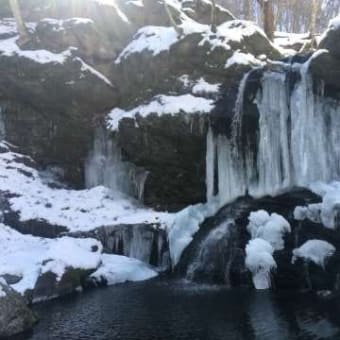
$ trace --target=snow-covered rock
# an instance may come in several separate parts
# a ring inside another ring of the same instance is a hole
[[[294,249],[293,251],[292,264],[299,258],[300,258],[307,262],[312,262],[321,267],[324,268],[327,260],[330,257],[335,253],[336,249],[333,245],[328,242],[321,240],[309,240],[298,248]]]
[[[247,227],[248,232],[251,234],[252,239],[260,238],[270,243],[274,250],[280,250],[284,249],[284,238],[285,234],[291,232],[291,228],[289,222],[282,216],[278,214],[274,213],[270,214],[263,210],[258,210],[260,211],[250,213],[249,219],[249,223]]]
[[[0,278],[0,338],[7,338],[16,335],[25,331],[30,331],[36,321],[36,320],[32,312],[28,308],[25,302],[24,298],[17,293],[4,282],[4,280]]]
[[[137,115],[141,117],[146,117],[151,114],[159,115],[163,115],[167,114],[172,115],[178,114],[182,112],[186,114],[198,114],[209,113],[214,108],[214,104],[213,100],[194,96],[190,94],[179,96],[167,96],[161,95],[154,98],[150,103],[140,106],[128,111],[117,108],[113,109],[109,114],[107,124],[109,129],[116,132],[118,129],[120,120],[127,118],[134,119]]]
[[[91,274],[90,279],[92,281],[96,284],[101,284],[110,285],[132,281],[141,281],[149,279],[155,277],[159,274],[145,263],[135,259],[129,258],[124,256],[103,254],[101,260],[101,264],[95,272]]]

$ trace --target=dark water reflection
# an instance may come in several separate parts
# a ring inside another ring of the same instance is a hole
[[[104,339],[123,340],[244,340],[252,339],[263,340],[284,340],[297,339],[302,340],[329,339],[340,340],[340,303],[332,302],[321,302],[312,296],[292,293],[276,294],[239,289],[229,290],[205,286],[195,286],[181,282],[156,281],[122,285],[89,292],[71,298],[40,304],[34,308],[41,320],[30,339],[41,340],[51,339],[66,340]]]

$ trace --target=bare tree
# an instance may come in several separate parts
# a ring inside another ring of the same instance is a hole
[[[211,0],[211,28],[212,32],[216,33],[217,32],[216,21],[216,2],[215,0]]]
[[[171,24],[174,28],[177,33],[178,36],[181,36],[183,32],[182,31],[182,30],[177,24],[174,18],[170,8],[166,0],[163,0],[164,5],[166,13],[167,13],[169,20]]]
[[[252,11],[251,0],[243,0],[243,18],[246,20],[251,20],[252,15],[251,13]]]
[[[309,31],[310,29],[310,35],[313,37],[315,35],[316,31],[316,26],[319,10],[320,12],[321,6],[320,0],[312,0],[312,6],[311,11],[312,9],[311,15],[311,19],[310,26]]]
[[[21,12],[20,6],[18,2],[18,0],[9,0],[10,5],[11,9],[12,12],[16,22],[18,33],[19,31],[20,38],[18,42],[20,43],[18,44],[24,44],[28,42],[30,40],[28,31],[25,25]]]
[[[272,0],[258,0],[262,10],[263,24],[264,30],[267,36],[270,40],[274,40],[275,22],[273,4]]]

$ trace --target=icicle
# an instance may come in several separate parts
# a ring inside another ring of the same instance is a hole
[[[244,93],[249,77],[249,73],[242,79],[235,108],[235,115],[232,124],[232,132],[230,140],[225,136],[214,136],[210,130],[207,139],[207,185],[208,201],[212,198],[214,178],[214,161],[217,157],[218,169],[218,188],[220,204],[223,205],[247,193],[254,197],[260,197],[266,195],[276,195],[295,186],[307,187],[315,181],[329,182],[340,178],[340,108],[339,101],[323,97],[324,89],[323,83],[315,92],[316,85],[308,71],[310,60],[297,69],[301,75],[301,79],[290,94],[287,73],[279,72],[266,72],[262,79],[262,85],[256,96],[256,102],[259,114],[257,141],[253,149],[241,141],[247,140],[242,127],[246,117],[243,111]],[[216,155],[213,154],[216,147]]]

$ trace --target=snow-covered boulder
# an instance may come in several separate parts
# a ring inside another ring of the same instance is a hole
[[[270,214],[263,210],[259,210],[259,211],[251,213],[249,217],[249,223],[247,229],[251,235],[252,239],[259,238],[264,240],[270,243],[275,250],[280,250],[284,249],[284,238],[285,234],[291,232],[291,228],[289,222],[282,216],[276,213]]]
[[[307,262],[312,262],[315,264],[324,268],[327,260],[330,257],[335,253],[336,249],[333,245],[328,242],[321,240],[309,240],[302,245],[298,248],[293,250],[293,256],[292,260],[293,264],[298,258],[300,258]]]
[[[319,44],[319,48],[328,50],[332,56],[338,59],[340,58],[340,16],[338,16],[330,21],[329,25],[327,30],[321,38],[321,40]]]
[[[32,312],[28,308],[23,297],[8,286],[4,280],[0,278],[0,338],[5,338],[16,335],[23,332],[31,330],[36,320]]]

